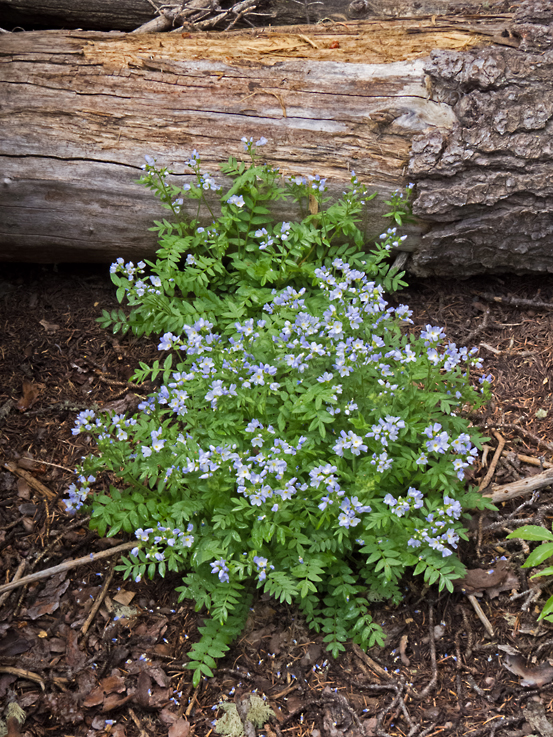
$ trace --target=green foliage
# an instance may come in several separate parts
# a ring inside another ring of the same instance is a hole
[[[540,566],[553,556],[553,532],[540,526],[527,525],[521,527],[508,535],[507,539],[520,539],[530,541],[542,541],[541,545],[534,549],[528,557],[523,567],[528,568],[532,568]],[[549,622],[553,622],[553,596],[551,596],[545,604],[539,616],[539,619],[544,619]],[[553,575],[553,565],[549,565],[539,571],[531,577],[534,578]]]
[[[279,170],[257,163],[254,155],[250,166],[233,158],[219,168],[234,180],[232,187],[219,197],[220,217],[214,218],[212,201],[205,196],[221,189],[210,175],[201,173],[201,162],[195,151],[188,163],[195,181],[181,188],[168,184],[168,169],[158,170],[150,158],[141,181],[159,197],[162,205],[178,219],[185,197],[198,202],[198,218],[191,221],[156,221],[152,230],[158,234],[160,245],[155,262],[126,263],[120,258],[111,268],[119,302],[126,301],[131,310],[128,318],[122,310],[104,311],[99,320],[102,326],[125,332],[130,329],[137,335],[182,331],[184,325],[202,319],[215,321],[221,330],[255,315],[270,298],[273,289],[312,287],[314,268],[340,257],[354,268],[363,268],[369,277],[378,279],[386,291],[393,292],[403,286],[402,274],[391,272],[386,262],[389,253],[381,250],[367,263],[364,235],[358,226],[368,203],[377,193],[369,194],[353,173],[348,189],[342,198],[326,207],[325,184],[319,177],[295,177],[282,185]],[[318,212],[306,215],[300,223],[275,222],[269,207],[270,203],[295,201],[307,213],[310,197]],[[387,215],[400,224],[409,218],[408,196],[398,192],[387,203],[392,209]],[[205,225],[206,219],[211,217],[212,225]],[[403,238],[392,239],[398,245]]]
[[[298,177],[283,183],[278,171],[258,163],[253,141],[245,141],[249,164],[232,159],[221,168],[233,181],[211,226],[168,220],[156,223],[161,245],[156,262],[135,264],[119,261],[111,268],[119,299],[132,308],[127,318],[121,310],[103,316],[103,324],[141,334],[159,333],[161,358],[150,365],[142,362],[133,380],[155,382],[157,390],[140,404],[135,417],[81,412],[73,432],[93,436],[99,452],[87,456],[69,490],[68,509],[88,508],[92,527],[102,535],[133,532],[138,543],[118,568],[136,581],[169,571],[187,572],[178,594],[209,614],[189,655],[195,683],[209,675],[243,626],[255,589],[300,608],[311,628],[323,634],[327,648],[336,657],[351,639],[365,649],[383,642],[383,632],[370,616],[371,600],[402,600],[402,578],[408,570],[448,591],[465,569],[454,553],[460,538],[466,539],[463,512],[491,504],[479,495],[464,492],[464,469],[472,463],[483,439],[458,412],[465,406],[479,407],[489,393],[490,376],[471,383],[482,367],[474,352],[446,343],[443,329],[429,325],[418,336],[407,331],[411,313],[405,305],[391,309],[383,295],[402,286],[402,276],[389,267],[389,253],[402,240],[391,227],[368,253],[358,224],[370,195],[354,176],[342,200],[329,204],[321,177]],[[188,162],[195,184],[179,187],[168,184],[167,173],[149,159],[143,181],[177,217],[185,196],[198,203],[198,212],[214,205],[204,194],[219,191],[212,176],[203,172],[196,152]],[[273,222],[270,204],[291,199],[305,208],[301,223]],[[400,224],[410,213],[405,197],[397,193],[389,200],[390,216]],[[113,482],[108,494],[93,490],[101,474]]]

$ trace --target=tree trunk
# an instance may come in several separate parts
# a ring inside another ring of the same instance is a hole
[[[519,39],[510,35],[510,15],[477,20],[462,17],[425,20],[388,20],[235,33],[124,35],[66,32],[0,35],[0,88],[2,136],[0,140],[0,256],[3,260],[54,261],[103,261],[151,256],[157,243],[148,229],[152,220],[168,214],[136,180],[146,153],[174,172],[178,182],[187,181],[185,162],[196,148],[207,170],[216,173],[217,163],[242,153],[241,136],[269,139],[262,156],[288,175],[318,173],[328,178],[334,196],[342,191],[350,169],[385,196],[412,179],[420,181],[415,207],[422,220],[410,228],[407,248],[415,251],[414,268],[420,272],[458,275],[495,268],[493,248],[501,270],[553,269],[553,255],[545,248],[552,219],[549,190],[552,171],[535,168],[524,179],[524,168],[551,157],[550,96],[551,50],[534,51],[527,26],[521,23],[526,48],[516,49]],[[541,256],[518,264],[503,257],[512,248],[513,234],[500,225],[506,214],[514,232],[524,219],[524,238]],[[498,182],[501,167],[513,168],[518,195],[531,197],[537,222],[527,217],[528,203],[511,198],[508,180],[489,202],[483,194],[488,182]],[[508,140],[499,131],[475,143],[486,110],[492,116],[490,126],[514,128],[511,152],[502,157],[501,146]],[[517,124],[531,126],[523,112],[540,98],[530,138],[540,135],[540,151],[534,154],[517,133]],[[368,243],[383,229],[384,197],[372,202],[366,229]],[[521,69],[517,84],[533,92],[528,98],[510,100],[512,77]],[[509,122],[502,124],[500,103],[504,98],[510,103]],[[477,254],[485,238],[479,229],[491,221],[483,258]],[[469,268],[463,272],[459,249],[470,250]],[[488,107],[485,96],[502,86]],[[443,242],[450,248],[444,261],[439,252]],[[280,212],[286,219],[300,214]]]
[[[44,26],[49,28],[132,31],[150,21],[167,18],[168,22],[165,27],[158,25],[155,30],[166,30],[173,25],[175,10],[184,9],[184,22],[207,21],[221,15],[221,9],[232,8],[239,0],[223,0],[219,3],[212,0],[188,0],[184,3],[178,0],[155,4],[146,0],[0,0],[0,25]],[[364,20],[375,16],[408,17],[427,15],[445,15],[459,13],[489,13],[490,3],[485,3],[487,10],[483,7],[483,0],[390,0],[274,0],[258,0],[247,16],[249,22],[257,26],[301,24],[313,24],[325,19],[337,21]],[[236,19],[232,13],[228,18],[221,18],[215,27],[221,31]],[[508,9],[508,1],[493,2],[493,9],[496,13]],[[155,5],[162,8],[161,14],[155,11]]]

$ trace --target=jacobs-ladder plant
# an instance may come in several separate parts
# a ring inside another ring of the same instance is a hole
[[[236,181],[222,197],[221,215],[208,229],[195,223],[163,224],[160,259],[148,265],[115,264],[112,275],[133,309],[128,325],[139,334],[163,326],[158,347],[164,358],[150,366],[142,363],[133,380],[156,382],[157,389],[141,403],[135,416],[81,412],[73,432],[94,437],[98,451],[86,457],[69,492],[68,509],[87,508],[100,535],[133,534],[137,544],[119,568],[136,581],[171,571],[185,573],[179,594],[210,614],[188,656],[195,684],[208,675],[242,629],[255,591],[266,592],[279,601],[297,605],[314,631],[322,631],[328,648],[336,657],[350,638],[364,648],[383,642],[383,632],[370,615],[371,600],[401,600],[401,581],[408,570],[422,575],[426,583],[449,589],[465,569],[455,553],[460,539],[466,539],[464,512],[487,502],[463,488],[464,471],[474,461],[481,438],[459,411],[466,406],[479,406],[488,391],[490,377],[482,377],[475,388],[470,373],[482,373],[476,352],[447,342],[442,328],[429,325],[418,335],[408,329],[412,314],[405,304],[395,308],[386,303],[384,287],[398,286],[399,278],[386,264],[389,251],[399,238],[391,227],[369,254],[362,250],[357,222],[368,195],[355,178],[340,202],[307,215],[301,223],[272,222],[265,202],[286,196],[274,169],[258,164],[252,140],[244,142],[251,159],[249,167],[232,160],[225,169]],[[174,213],[185,193],[201,202],[203,193],[218,186],[194,156],[189,163],[197,179],[196,186],[176,191],[165,184],[166,173],[149,162],[146,177]],[[288,195],[306,199],[315,192],[323,208],[323,179],[289,181]],[[402,200],[397,196],[393,210],[401,221]],[[104,492],[98,490],[99,480],[112,479]],[[103,317],[121,327],[124,318]]]

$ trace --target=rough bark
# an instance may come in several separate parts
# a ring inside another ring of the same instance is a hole
[[[424,67],[432,82],[432,99],[450,106],[458,120],[451,130],[432,129],[414,139],[409,170],[418,185],[414,212],[431,225],[412,260],[411,268],[421,275],[459,273],[465,276],[478,273],[508,271],[521,273],[536,271],[553,272],[553,50],[553,2],[523,2],[516,13],[512,31],[520,40],[519,48],[493,47],[465,52],[435,51]]]
[[[242,155],[241,136],[267,137],[264,158],[287,174],[318,173],[329,179],[332,194],[341,192],[351,169],[385,195],[404,184],[412,135],[436,126],[451,127],[456,120],[449,105],[428,99],[423,73],[424,59],[433,47],[466,48],[490,38],[504,22],[501,18],[481,24],[480,33],[455,29],[463,20],[369,22],[336,27],[332,32],[322,27],[303,27],[272,33],[130,35],[65,32],[42,32],[0,35],[0,169],[0,256],[3,260],[54,261],[105,261],[119,256],[134,258],[152,255],[157,242],[148,229],[153,219],[166,216],[151,194],[136,182],[146,153],[155,157],[160,166],[169,166],[183,182],[186,161],[195,147],[210,172],[230,155]],[[384,221],[370,217],[366,230],[369,240],[381,233]],[[411,227],[413,248],[420,225]],[[382,212],[382,199],[371,203]]]
[[[194,7],[207,8],[209,12],[201,14],[204,19],[215,18],[220,12],[216,9],[233,7],[235,0],[202,0],[169,1],[164,3],[142,0],[0,0],[0,24],[9,29],[14,25],[42,25],[49,28],[132,31],[142,25],[166,15],[170,17],[172,7],[188,9]],[[494,13],[506,11],[509,4],[503,0],[487,3],[477,0],[319,0],[258,0],[256,6],[248,16],[248,21],[257,26],[303,24],[314,24],[326,19],[337,21],[364,20],[377,16],[403,17],[476,13],[489,14],[491,5]],[[233,21],[232,17],[221,21],[217,28],[222,30]],[[163,27],[157,26],[154,30],[165,30],[171,26],[170,22]]]
[[[166,214],[136,182],[145,153],[152,155],[182,178],[190,151],[196,147],[210,171],[230,154],[241,154],[241,135],[269,138],[264,157],[288,174],[317,172],[331,180],[333,195],[341,192],[350,168],[385,195],[410,180],[416,181],[415,211],[421,221],[411,228],[408,246],[415,253],[407,266],[421,275],[465,276],[488,271],[553,271],[553,195],[552,138],[553,2],[524,0],[511,24],[511,17],[378,21],[220,34],[131,35],[62,33],[4,34],[0,37],[1,138],[0,257],[6,260],[102,260],[150,255],[156,239],[146,230],[152,219]],[[366,227],[368,241],[382,230],[376,203]]]

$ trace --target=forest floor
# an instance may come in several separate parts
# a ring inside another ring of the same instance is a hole
[[[374,617],[387,633],[386,645],[365,654],[351,644],[337,661],[324,652],[322,637],[309,632],[296,610],[263,597],[254,605],[246,630],[214,675],[193,689],[185,657],[202,621],[190,602],[177,603],[178,575],[157,581],[124,581],[114,567],[117,561],[113,548],[127,541],[123,536],[104,541],[88,530],[86,519],[69,517],[61,503],[80,457],[90,451],[83,437],[70,434],[80,409],[133,400],[126,383],[141,360],[149,361],[157,353],[155,341],[109,334],[95,323],[102,309],[116,307],[115,292],[104,266],[3,266],[0,278],[0,578],[1,583],[84,556],[88,562],[7,592],[0,600],[0,705],[15,701],[27,714],[22,727],[14,717],[8,723],[8,736],[121,737],[210,737],[221,714],[218,703],[262,693],[275,714],[257,733],[269,737],[354,737],[424,735],[553,735],[553,635],[553,626],[536,618],[548,595],[547,584],[540,593],[521,567],[528,544],[504,538],[523,519],[551,526],[553,495],[550,489],[506,502],[498,510],[473,517],[469,541],[458,552],[468,568],[487,572],[490,581],[473,585],[492,630],[487,632],[465,592],[440,593],[416,579],[405,580],[405,598],[397,608],[375,601]],[[499,441],[506,440],[505,451],[495,470],[494,483],[503,484],[541,472],[553,458],[552,363],[553,311],[538,303],[553,303],[553,277],[506,277],[477,278],[466,282],[414,281],[400,296],[413,309],[416,325],[441,325],[458,345],[479,345],[486,372],[494,375],[494,400],[478,420],[491,438],[485,468],[480,459],[470,482],[475,484],[485,475]],[[525,304],[493,301],[492,296],[532,302]],[[535,466],[520,459],[532,456]]]

